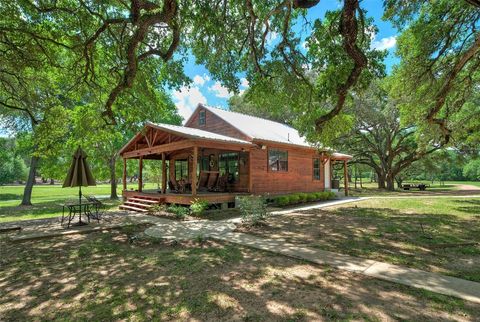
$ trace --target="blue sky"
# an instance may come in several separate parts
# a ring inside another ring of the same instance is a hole
[[[231,93],[217,81],[213,80],[204,66],[195,64],[193,57],[185,64],[185,72],[192,80],[192,84],[171,92],[173,100],[181,116],[187,119],[195,107],[200,103],[226,108],[228,99],[233,93]],[[367,10],[367,15],[374,18],[378,31],[373,41],[372,46],[379,49],[387,49],[389,53],[385,61],[387,68],[387,72],[391,71],[392,66],[399,61],[394,53],[396,42],[396,37],[398,32],[389,22],[381,20],[383,13],[383,1],[377,0],[362,0],[361,7]],[[330,0],[322,0],[320,4],[309,10],[307,16],[308,20],[312,21],[317,18],[322,18],[327,10],[335,10],[342,4],[338,1]],[[307,32],[299,25],[295,28],[303,39],[307,36]],[[244,78],[240,87],[241,91],[248,88],[248,82]],[[6,132],[0,128],[0,136],[7,136]],[[275,37],[274,35],[270,41],[275,42]]]
[[[213,80],[204,66],[195,64],[193,59],[190,59],[185,66],[185,73],[192,79],[193,83],[189,86],[185,86],[178,90],[172,91],[172,96],[179,112],[185,119],[189,117],[191,113],[198,103],[201,103],[226,108],[228,99],[233,93],[231,93],[217,81]],[[362,0],[361,7],[367,10],[367,15],[374,18],[378,31],[372,43],[372,46],[379,49],[387,49],[389,53],[385,61],[387,68],[387,72],[390,72],[393,65],[398,62],[398,58],[394,54],[396,42],[396,38],[398,31],[387,21],[382,21],[383,9],[383,1],[377,0]],[[320,4],[309,10],[307,16],[308,20],[312,21],[317,18],[323,18],[326,11],[338,9],[341,4],[339,1],[330,0],[328,1],[321,1]],[[303,30],[301,24],[295,27],[303,40],[307,36],[307,32]],[[240,91],[245,90],[248,86],[248,82],[242,78],[242,84]],[[273,43],[276,39],[270,39]]]

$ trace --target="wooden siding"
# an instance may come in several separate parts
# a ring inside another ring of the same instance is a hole
[[[256,194],[266,194],[264,193],[277,194],[299,192],[307,192],[320,191],[324,190],[324,168],[320,166],[320,180],[313,179],[313,158],[320,158],[320,154],[314,150],[291,147],[286,149],[284,146],[269,144],[267,149],[262,150],[262,148],[252,149],[250,153],[251,167],[251,184],[252,192]],[[288,151],[288,172],[269,171],[268,166],[268,148],[282,149]]]
[[[186,127],[197,128],[203,130],[212,132],[218,134],[224,135],[243,140],[250,141],[252,140],[246,135],[230,124],[225,121],[221,118],[213,113],[205,109],[198,108],[194,113],[190,119],[185,125]],[[204,125],[199,125],[199,112],[202,110],[206,112],[206,121]]]

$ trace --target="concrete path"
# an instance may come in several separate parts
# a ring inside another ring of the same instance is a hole
[[[267,239],[247,234],[234,232],[235,225],[230,221],[176,222],[155,217],[157,224],[147,229],[145,233],[151,237],[169,239],[186,240],[200,237],[205,238],[209,237],[215,239],[250,247],[316,263],[329,265],[333,267],[377,278],[388,281],[406,285],[460,298],[480,304],[480,283],[473,282],[429,272],[351,256],[298,245],[290,244],[280,239]],[[148,220],[148,218],[142,219],[138,216],[138,220]]]

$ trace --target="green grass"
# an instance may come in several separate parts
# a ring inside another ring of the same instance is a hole
[[[33,187],[32,196],[32,206],[19,206],[22,198],[23,190],[24,186],[0,186],[0,222],[57,217],[62,215],[62,205],[67,200],[78,200],[78,188],[63,188],[59,185],[37,185]],[[84,195],[93,195],[99,197],[108,198],[110,193],[110,185],[99,185],[94,187],[83,187],[82,191]],[[114,207],[118,205],[118,201],[107,201],[106,202],[108,208]],[[118,190],[119,195],[120,197],[120,190]]]
[[[24,187],[19,185],[11,186],[0,186],[0,222],[58,217],[62,215],[62,206],[66,200],[78,200],[78,188],[64,188],[60,185],[53,185],[44,184],[40,185],[34,185],[32,193],[32,206],[19,206],[22,198]],[[83,195],[92,195],[104,199],[109,198],[110,194],[110,184],[100,184],[92,187],[82,187],[82,191]],[[118,205],[120,201],[104,200],[108,209],[114,208]],[[146,183],[144,189],[156,189],[156,185],[151,183]],[[136,189],[138,186],[132,183],[127,185],[127,189]],[[121,199],[121,193],[122,185],[117,186],[117,194]]]
[[[426,191],[419,191],[418,189],[406,190],[396,188],[394,191],[390,191],[378,189],[378,187],[376,183],[367,182],[363,183],[363,188],[360,188],[358,183],[356,190],[353,183],[349,183],[350,191],[350,196],[405,196],[414,194],[415,195],[431,195],[437,193],[453,192],[459,189],[457,185],[471,185],[475,186],[480,187],[480,182],[466,181],[447,181],[441,183],[437,181],[432,182],[428,181],[417,181],[413,180],[409,181],[408,180],[403,183],[424,183],[429,185]],[[397,187],[396,183],[394,187]]]

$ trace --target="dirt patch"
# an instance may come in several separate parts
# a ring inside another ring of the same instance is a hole
[[[0,315],[4,321],[32,320],[135,320],[140,321],[157,320],[176,321],[180,320],[227,321],[235,320],[258,321],[380,320],[384,321],[407,320],[435,321],[442,320],[473,321],[480,315],[480,308],[470,303],[338,270],[325,266],[311,265],[297,260],[233,245],[209,241],[170,244],[141,237],[141,229],[130,228],[109,232],[14,245],[0,241],[3,254],[0,263]]]

